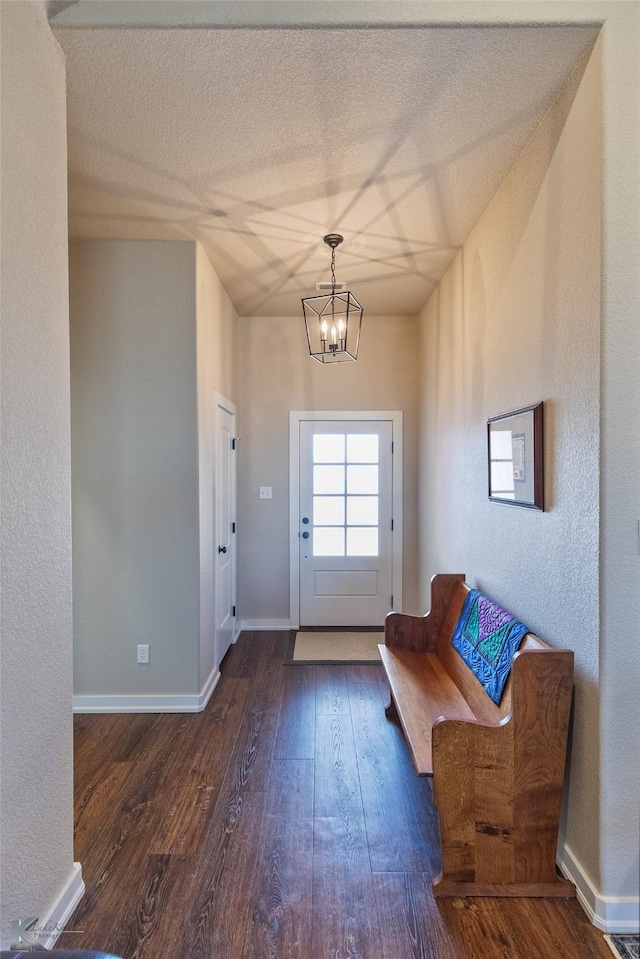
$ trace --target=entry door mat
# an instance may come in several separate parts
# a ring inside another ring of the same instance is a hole
[[[636,935],[624,935],[607,935],[604,937],[611,949],[614,956],[619,957],[619,959],[640,959],[640,936]]]
[[[313,628],[291,631],[284,664],[297,665],[320,665],[335,664],[348,665],[379,664],[380,659],[377,647],[384,639],[384,628],[359,628],[353,627],[349,629],[321,629]]]

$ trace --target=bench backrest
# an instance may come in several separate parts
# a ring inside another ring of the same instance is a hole
[[[436,642],[436,651],[441,662],[460,690],[478,718],[484,721],[499,721],[511,712],[511,693],[512,679],[510,674],[499,706],[493,703],[480,682],[451,644],[452,637],[466,597],[470,590],[464,582],[459,582],[454,587]],[[548,645],[533,633],[527,633],[519,649],[550,649]]]

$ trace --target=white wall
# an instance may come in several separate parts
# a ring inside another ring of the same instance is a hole
[[[239,322],[236,312],[201,246],[197,243],[196,250],[197,372],[198,430],[199,438],[200,585],[200,629],[199,680],[200,690],[204,687],[214,665],[213,631],[214,627],[214,501],[213,392],[218,391],[237,406],[239,391]]]
[[[637,661],[637,631],[622,627],[624,621],[636,623],[638,562],[632,487],[637,501],[637,439],[637,370],[633,379],[624,352],[637,357],[637,322],[628,297],[612,309],[612,292],[624,289],[611,258],[611,211],[605,195],[603,252],[601,108],[603,73],[606,105],[617,103],[608,84],[623,32],[622,22],[601,35],[572,104],[578,74],[573,78],[490,204],[421,316],[421,582],[437,571],[460,571],[519,616],[554,646],[568,646],[576,651],[576,699],[564,819],[564,859],[581,877],[581,893],[601,924],[637,920],[638,871],[637,784],[628,761],[640,731],[629,705],[635,698],[623,663],[632,677]],[[486,486],[486,417],[545,400],[546,513],[542,514],[487,502]],[[630,458],[622,473],[622,423],[629,429]],[[616,397],[619,421],[605,416],[611,390]],[[629,140],[637,144],[637,121],[626,114]],[[637,170],[629,200],[637,212]],[[607,149],[609,162],[622,157],[613,142]],[[630,251],[617,247],[620,268]],[[626,233],[633,250],[638,240]],[[617,535],[607,532],[613,521]],[[601,422],[601,391],[605,417]]]
[[[70,249],[74,590],[74,684],[76,696],[196,694],[199,690],[199,538],[196,367],[195,243],[97,240],[72,242]],[[136,645],[150,643],[150,665],[136,665]]]
[[[415,317],[367,317],[366,303],[358,362],[323,366],[310,357],[302,317],[246,317],[241,319],[240,351],[239,538],[239,612],[242,620],[289,620],[289,411],[294,410],[362,410],[383,409],[404,411],[404,560],[403,565],[404,609],[411,612],[417,609],[417,396],[417,325]],[[258,500],[259,486],[272,486],[273,500]]]
[[[1,806],[0,947],[9,948],[11,921],[30,917],[49,918],[60,894],[80,895],[82,890],[79,872],[73,872],[71,543],[67,259],[65,61],[38,4],[23,2],[1,4],[2,56],[2,300],[2,565]]]

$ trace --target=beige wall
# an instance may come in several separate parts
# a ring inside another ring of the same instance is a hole
[[[36,4],[2,2],[3,336],[11,345],[12,362],[3,368],[3,547],[5,551],[3,630],[2,746],[3,752],[2,839],[3,867],[12,862],[11,885],[2,886],[3,916],[8,920],[18,910],[36,914],[49,901],[68,864],[71,832],[70,724],[65,727],[71,672],[68,638],[68,536],[60,494],[69,479],[62,460],[69,452],[64,435],[65,405],[61,381],[65,360],[60,295],[65,227],[59,209],[51,211],[64,191],[60,142],[64,139],[63,69],[43,19],[35,17]],[[485,0],[480,14],[486,23],[605,21],[600,43],[603,61],[602,103],[605,117],[601,361],[601,478],[599,708],[600,756],[597,737],[589,745],[591,762],[600,764],[600,795],[588,799],[602,808],[591,838],[598,864],[595,889],[610,897],[637,896],[638,840],[636,756],[639,733],[635,706],[638,672],[636,625],[640,619],[638,548],[640,430],[636,414],[640,406],[638,301],[639,211],[638,4],[613,0],[548,4],[534,2],[504,3]],[[479,5],[450,1],[413,6],[361,3],[353,15],[383,23],[408,17],[428,23],[477,22]],[[35,760],[28,767],[15,763],[15,777],[5,776],[6,759],[27,753]],[[7,597],[38,596],[38,604],[7,605]],[[30,781],[34,775],[40,781],[47,774],[46,798]],[[32,402],[46,392],[46,403],[32,416]],[[50,551],[39,549],[43,530],[50,536]],[[18,193],[10,185],[18,180],[29,188]],[[41,677],[37,698],[27,694]],[[28,570],[38,573],[37,590]],[[30,456],[37,460],[37,469],[30,469]],[[35,237],[40,256],[33,258]],[[326,18],[325,8],[312,16]]]
[[[199,695],[215,670],[213,636],[213,454],[212,394],[215,389],[238,401],[238,325],[236,313],[201,247],[193,242],[95,240],[71,243],[72,441],[73,446],[75,690],[77,696]],[[150,643],[150,665],[136,664],[136,645]]]
[[[242,620],[289,620],[289,411],[294,410],[403,410],[405,451],[404,472],[404,610],[417,610],[417,322],[411,317],[367,317],[366,307],[358,362],[324,367],[309,356],[302,317],[247,317],[241,319],[240,353],[239,536],[239,610]],[[258,500],[259,486],[272,486],[273,500]]]
[[[506,606],[554,646],[568,646],[576,652],[576,689],[574,722],[563,827],[567,849],[597,889],[616,895],[637,895],[631,870],[615,870],[605,841],[611,792],[616,792],[619,821],[625,821],[629,846],[626,859],[637,864],[633,788],[623,769],[619,769],[616,790],[605,790],[603,772],[611,731],[602,716],[599,580],[600,491],[601,181],[601,90],[602,44],[599,40],[576,95],[579,69],[499,190],[421,315],[420,466],[421,492],[420,566],[423,585],[436,571],[465,571],[470,580]],[[545,514],[488,503],[486,486],[486,417],[545,400]],[[614,638],[618,651],[626,645],[628,657],[635,655],[627,633]],[[605,885],[605,864],[616,880]]]
[[[2,261],[1,265],[2,369],[2,587],[0,871],[0,948],[10,947],[10,921],[36,916],[45,921],[64,888],[82,892],[78,874],[73,874],[71,551],[67,243],[65,59],[51,33],[40,5],[23,2],[1,4],[2,66]]]
[[[213,392],[217,391],[237,406],[239,390],[238,348],[239,338],[239,324],[237,314],[202,248],[197,244],[196,251],[197,373],[199,457],[200,573],[200,622],[199,687],[203,688],[214,666],[214,588],[213,571],[214,549],[213,406]]]
[[[74,587],[74,684],[76,696],[194,694],[199,690],[199,544],[196,370],[195,243],[97,240],[71,243],[70,276]],[[150,643],[150,665],[136,664],[136,645]]]
[[[603,101],[605,124],[603,197],[603,302],[601,386],[601,527],[600,550],[601,639],[600,652],[601,698],[601,888],[607,897],[632,896],[628,906],[638,931],[640,879],[640,780],[636,758],[640,739],[640,712],[636,705],[640,683],[640,655],[638,637],[640,618],[640,549],[638,523],[640,516],[640,269],[640,113],[640,3],[604,3],[601,42],[603,65]]]

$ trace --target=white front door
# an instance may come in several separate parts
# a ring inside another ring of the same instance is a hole
[[[230,645],[234,641],[235,625],[235,578],[236,563],[235,544],[236,540],[235,501],[235,407],[218,394],[214,394],[214,591],[214,647],[215,665],[219,666]]]
[[[299,584],[300,596],[299,619],[301,626],[380,626],[393,605],[393,515],[392,422],[388,420],[332,420],[299,421]]]

